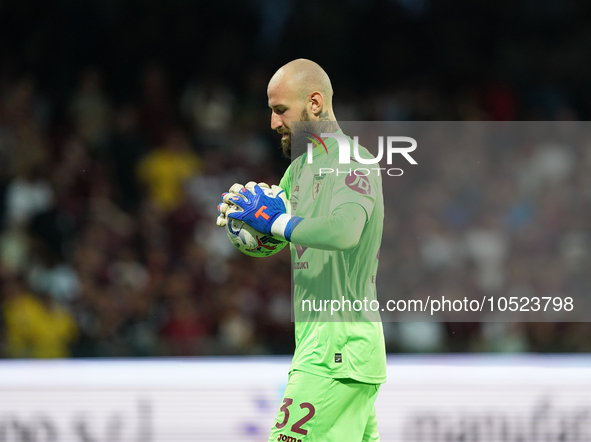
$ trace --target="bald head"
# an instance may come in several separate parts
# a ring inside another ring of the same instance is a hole
[[[268,90],[278,87],[283,87],[294,97],[303,102],[307,100],[311,94],[316,92],[322,94],[325,107],[331,107],[333,91],[330,79],[324,70],[316,63],[307,59],[297,59],[288,63],[279,69],[270,80]]]
[[[291,152],[291,122],[298,121],[313,121],[325,123],[335,123],[335,118],[332,106],[332,98],[333,92],[330,80],[325,71],[316,63],[306,59],[297,59],[283,66],[274,74],[269,83],[267,91],[269,106],[272,110],[271,121],[271,128],[283,135],[281,142],[285,156],[290,158]],[[329,129],[318,132],[321,133],[333,132]]]

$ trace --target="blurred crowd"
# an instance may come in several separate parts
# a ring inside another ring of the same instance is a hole
[[[2,230],[0,236],[2,299],[2,354],[7,357],[134,356],[290,353],[293,347],[293,325],[290,321],[290,260],[287,251],[263,260],[242,256],[215,225],[219,195],[235,182],[258,181],[277,183],[289,161],[279,157],[279,136],[270,130],[264,92],[270,72],[251,71],[247,88],[239,92],[218,78],[188,84],[178,99],[171,97],[164,68],[149,65],[141,74],[142,94],[136,101],[112,104],[99,68],[85,67],[72,94],[63,121],[51,119],[51,106],[30,74],[3,83],[0,123],[0,153],[2,157]],[[388,220],[385,235],[395,238],[398,288],[404,293],[451,293],[474,285],[478,290],[493,293],[559,291],[569,284],[582,284],[581,290],[589,290],[588,251],[591,199],[589,177],[591,158],[588,147],[534,145],[500,153],[471,145],[451,150],[422,152],[421,167],[410,181],[401,181],[393,197],[397,221]],[[588,325],[563,323],[497,324],[460,323],[386,324],[389,351],[571,351],[588,349]],[[343,97],[335,96],[335,112],[338,118],[363,120],[375,118],[432,119],[453,111],[462,119],[507,119],[514,115],[516,98],[507,90],[493,94],[497,103],[505,93],[504,115],[483,95],[445,105],[434,92],[402,90],[354,106],[360,100],[349,87]],[[490,173],[473,174],[462,165],[477,157],[490,166],[479,169]],[[487,267],[478,272],[481,262],[494,264]],[[460,259],[460,243],[465,249]]]
[[[591,302],[591,123],[574,121],[518,122],[472,122],[412,123],[419,148],[413,153],[417,166],[404,166],[405,174],[401,177],[384,179],[386,222],[380,255],[377,291],[388,299],[441,300],[487,300],[481,314],[476,307],[454,314],[435,312],[434,316],[426,315],[427,320],[441,322],[386,324],[392,348],[401,351],[439,351],[443,348],[453,351],[547,352],[590,351],[591,324],[587,323]],[[571,306],[563,304],[570,298]],[[512,299],[517,304],[507,305]]]
[[[132,356],[263,353],[288,352],[293,347],[289,303],[290,296],[289,255],[285,253],[262,262],[244,257],[235,250],[215,221],[220,194],[236,181],[252,178],[277,183],[282,172],[268,140],[244,121],[255,118],[257,128],[266,120],[246,96],[240,102],[228,85],[215,81],[187,87],[180,100],[172,100],[164,71],[152,65],[142,73],[143,94],[138,101],[113,106],[98,68],[85,68],[69,101],[67,119],[51,126],[47,119],[51,107],[30,75],[4,84],[0,123],[0,144],[2,159],[2,231],[0,238],[2,293],[2,354],[11,357]],[[253,81],[258,105],[264,98],[265,84]]]
[[[264,260],[241,256],[215,224],[220,195],[235,182],[278,182],[289,162],[281,157],[279,136],[271,130],[265,88],[273,72],[288,60],[302,56],[318,61],[333,79],[335,115],[341,120],[586,120],[591,114],[590,64],[581,62],[590,47],[588,3],[558,1],[475,4],[466,0],[454,0],[445,8],[431,1],[302,2],[261,0],[220,2],[115,2],[106,0],[79,4],[59,1],[6,2],[0,9],[0,36],[7,46],[0,54],[0,357],[106,357],[292,353],[294,346],[293,325],[290,321],[290,259],[287,250]],[[532,144],[499,155],[487,149],[459,148],[452,156],[439,151],[425,158],[418,173],[393,193],[397,212],[385,232],[394,242],[397,289],[410,294],[463,292],[486,293],[589,292],[590,146]],[[388,350],[410,352],[465,351],[590,351],[588,323],[442,323],[384,324]],[[490,167],[470,176],[465,159],[486,161]],[[320,34],[306,36],[310,16],[322,17]],[[68,7],[69,14],[55,13],[55,7]]]

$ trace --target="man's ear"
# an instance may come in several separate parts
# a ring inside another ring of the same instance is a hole
[[[321,93],[319,92],[314,92],[310,95],[309,100],[310,110],[313,115],[318,116],[320,113],[323,107],[323,97]]]

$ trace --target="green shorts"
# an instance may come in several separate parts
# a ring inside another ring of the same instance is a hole
[[[374,405],[380,385],[363,383],[348,379],[336,379],[319,376],[299,371],[293,371],[290,375],[281,405],[269,438],[269,442],[281,441],[292,442],[373,442],[379,441],[376,415]]]

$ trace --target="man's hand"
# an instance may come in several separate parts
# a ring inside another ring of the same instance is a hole
[[[223,200],[224,196],[228,194],[226,192],[222,194],[221,199],[222,197],[222,202],[217,206],[219,213],[218,218],[217,216],[216,222],[217,226],[221,227],[225,227],[227,223],[227,211],[229,207]]]
[[[236,207],[231,204],[229,204],[223,200],[227,195],[234,196],[238,196],[238,192],[244,187],[242,184],[236,183],[232,185],[228,192],[223,193],[221,196],[221,203],[217,207],[220,213],[215,223],[220,227],[225,227],[227,223],[227,219],[228,211]],[[251,184],[253,182],[249,182],[247,186]]]
[[[266,234],[271,234],[271,228],[273,224],[281,215],[286,214],[286,206],[284,201],[280,196],[283,190],[277,195],[273,197],[273,193],[266,184],[248,183],[246,187],[243,187],[236,193],[231,192],[223,196],[223,202],[229,205],[233,204],[239,207],[242,211],[231,211],[227,213],[227,217],[243,221],[255,229]],[[235,190],[234,187],[230,190]]]
[[[216,224],[221,227],[225,227],[228,220],[228,214],[234,211],[239,211],[243,210],[230,199],[235,196],[244,199],[244,197],[240,195],[240,191],[245,188],[249,190],[253,193],[255,192],[255,187],[257,183],[253,181],[249,181],[245,186],[238,183],[233,184],[228,191],[223,193],[221,197],[221,203],[217,207],[220,213],[216,221]],[[266,191],[266,189],[271,189],[267,183],[258,183],[258,185]],[[278,186],[273,186],[273,189],[278,188]]]
[[[237,183],[232,186],[227,193],[222,194],[222,202],[217,206],[220,213],[217,219],[217,225],[222,227],[227,225],[228,217],[243,221],[260,232],[283,238],[289,241],[293,230],[303,218],[287,215],[285,193],[279,186],[270,186],[265,183],[258,183],[251,181],[244,186]]]

